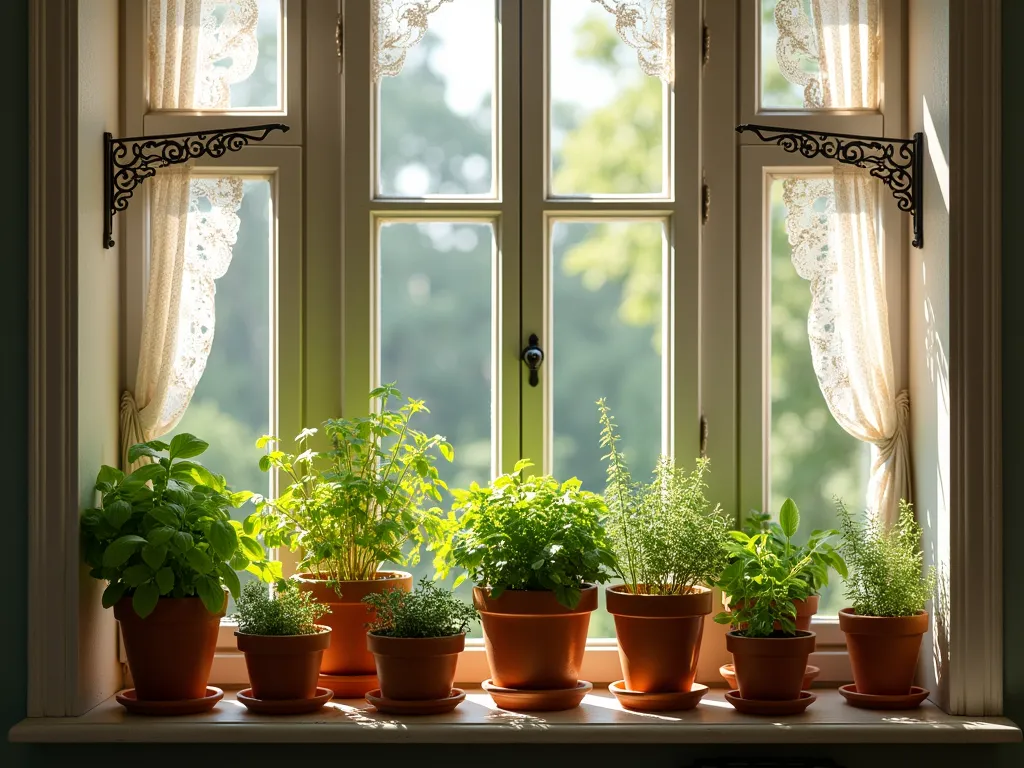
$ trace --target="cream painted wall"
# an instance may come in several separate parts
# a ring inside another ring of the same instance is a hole
[[[923,249],[909,248],[909,372],[911,403],[911,432],[915,501],[919,519],[925,527],[925,562],[935,565],[940,575],[939,599],[933,607],[933,629],[926,641],[932,648],[932,654],[922,654],[924,683],[942,703],[947,699],[945,687],[938,670],[948,656],[948,644],[943,617],[943,595],[948,594],[949,533],[950,463],[949,339],[949,183],[948,160],[949,137],[949,0],[908,0],[909,41],[908,69],[909,133],[921,131],[925,134],[923,209],[925,228]]]
[[[119,357],[120,344],[119,311],[120,283],[119,248],[102,248],[104,216],[103,191],[104,159],[102,137],[105,130],[119,135],[118,53],[119,47],[119,0],[79,0],[78,59],[80,91],[78,137],[78,276],[79,284],[78,329],[79,437],[78,442],[80,503],[82,507],[95,505],[93,484],[98,468],[103,463],[118,465],[119,447],[118,437],[120,378]],[[116,656],[116,625],[111,612],[99,607],[103,584],[89,577],[85,567],[79,572],[79,658],[80,682],[77,701],[68,703],[72,710],[85,711],[115,692],[121,686],[121,669]]]

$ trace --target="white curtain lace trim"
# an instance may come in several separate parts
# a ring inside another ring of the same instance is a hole
[[[371,15],[372,71],[374,82],[379,82],[383,76],[394,77],[401,73],[409,50],[422,40],[428,31],[428,17],[444,5],[454,0],[372,0],[373,6]]]
[[[878,61],[879,47],[878,0],[810,0],[811,16],[807,11],[807,0],[778,0],[774,14],[777,29],[776,56],[781,75],[804,91],[804,108],[817,109],[877,106]],[[840,61],[857,66],[827,67],[825,61]]]
[[[673,42],[674,38],[674,0],[592,0],[614,16],[616,30],[621,40],[636,51],[639,65],[646,75],[655,77],[672,84],[674,72]]]
[[[247,79],[254,72],[258,58],[257,26],[259,18],[257,0],[150,0],[150,102],[153,107],[163,109],[224,109],[230,107],[230,86]]]

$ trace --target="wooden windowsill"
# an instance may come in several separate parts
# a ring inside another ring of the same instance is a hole
[[[112,697],[83,716],[70,718],[29,718],[15,725],[8,734],[11,741],[43,743],[135,742],[360,743],[502,743],[722,743],[989,743],[1022,741],[1021,729],[1005,718],[950,717],[928,701],[917,710],[901,712],[866,711],[848,706],[835,689],[815,689],[818,699],[803,715],[788,717],[758,717],[739,714],[723,699],[724,689],[712,689],[695,711],[671,714],[641,714],[624,711],[607,691],[595,691],[575,710],[554,713],[518,714],[498,709],[483,691],[469,690],[467,700],[452,714],[426,717],[398,717],[378,714],[364,700],[333,701],[317,714],[281,717],[251,715],[229,691],[214,711],[203,715],[159,718],[127,715]]]

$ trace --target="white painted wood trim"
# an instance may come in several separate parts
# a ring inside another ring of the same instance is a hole
[[[950,669],[946,670],[950,714],[993,715],[1002,713],[1003,625],[1002,459],[1001,282],[1002,241],[1001,144],[1002,92],[1001,1],[950,0],[950,126],[949,173],[950,195],[950,353],[949,358],[951,430],[949,624]]]

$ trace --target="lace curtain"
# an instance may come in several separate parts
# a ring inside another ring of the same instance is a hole
[[[873,463],[868,492],[868,508],[886,524],[896,520],[900,498],[910,499],[909,395],[896,390],[890,342],[882,256],[876,223],[878,185],[865,171],[837,165],[831,179],[789,180],[784,186],[788,230],[796,270],[811,283],[812,302],[807,324],[812,358],[821,391],[835,420],[853,437],[872,444]],[[874,96],[874,88],[837,86],[836,84],[865,84],[874,65],[861,57],[873,57],[873,48],[863,45],[862,14],[866,3],[855,0],[812,0],[815,13],[815,39],[823,41],[820,60],[822,76],[824,107],[838,106],[832,99],[852,100],[850,107],[867,107]]]
[[[674,0],[592,0],[614,16],[617,33],[625,43],[636,50],[640,67],[648,75],[657,77],[671,83],[673,74],[673,54],[672,49]],[[371,38],[373,47],[372,70],[375,83],[385,76],[396,76],[401,73],[408,51],[423,39],[429,29],[429,16],[453,0],[373,0]]]
[[[776,56],[780,71],[787,80],[802,88],[804,95],[804,106],[808,108],[839,108],[876,107],[878,103],[878,0],[809,0],[810,17],[807,12],[807,0],[778,0],[774,13],[777,30]]]
[[[126,391],[121,396],[121,427],[122,467],[131,470],[126,453],[132,444],[157,438],[173,429],[182,416],[205,368],[215,331],[215,280],[227,271],[239,224],[237,213],[242,198],[242,179],[193,179],[187,165],[161,169],[147,184],[152,204],[149,271],[134,392]],[[213,92],[199,87],[204,77],[200,54],[205,48],[198,22],[215,7],[228,5],[245,10],[251,0],[228,3],[192,0],[150,0],[151,49],[160,55],[151,68],[151,105],[157,109],[196,106],[195,96]],[[221,20],[231,18],[230,8]]]

